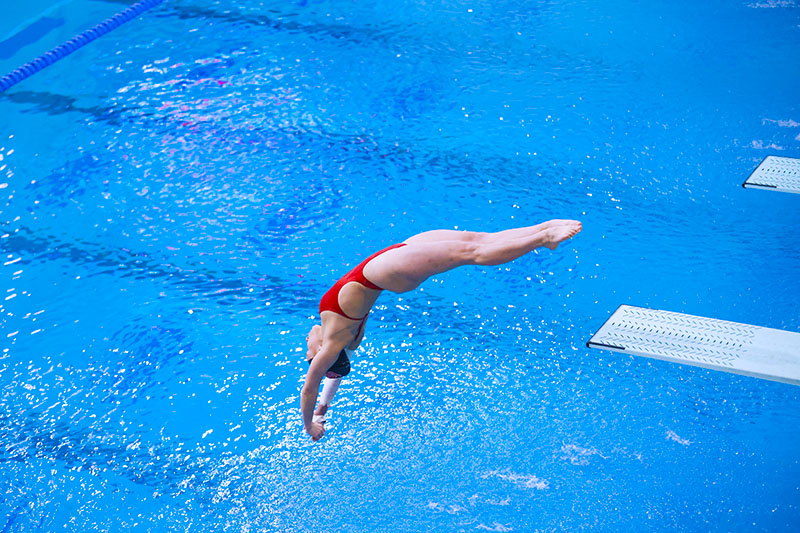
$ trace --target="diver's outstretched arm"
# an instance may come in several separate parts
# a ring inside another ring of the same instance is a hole
[[[348,344],[347,340],[325,339],[319,351],[311,362],[301,393],[301,408],[304,428],[314,441],[318,440],[325,434],[323,425],[313,421],[314,410],[319,393],[319,386],[327,371],[336,360],[341,350]]]

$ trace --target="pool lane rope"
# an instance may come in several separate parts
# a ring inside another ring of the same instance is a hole
[[[135,18],[144,12],[164,2],[166,0],[142,0],[107,19],[90,29],[79,34],[68,41],[50,50],[44,54],[14,70],[0,79],[0,94],[4,91],[54,63],[125,23]]]

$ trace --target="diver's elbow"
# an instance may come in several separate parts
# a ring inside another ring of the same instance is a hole
[[[301,397],[305,399],[306,398],[315,398],[318,392],[312,387],[307,384],[305,384],[302,389],[301,392]]]

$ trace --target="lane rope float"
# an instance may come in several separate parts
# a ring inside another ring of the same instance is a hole
[[[36,58],[12,71],[0,79],[0,94],[36,73],[60,60],[98,38],[127,22],[135,18],[146,11],[164,2],[166,0],[143,0],[106,19],[92,28],[81,33]]]

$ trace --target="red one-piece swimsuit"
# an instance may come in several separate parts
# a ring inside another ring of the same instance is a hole
[[[390,250],[404,246],[404,242],[390,246],[371,255],[335,283],[323,296],[320,301],[319,310],[320,314],[324,311],[331,311],[347,319],[364,321],[369,313],[363,317],[355,318],[348,315],[342,310],[338,300],[339,292],[344,285],[350,282],[354,281],[368,288],[376,290],[383,290],[382,288],[368,280],[363,274],[363,270],[369,262],[378,256]]]

